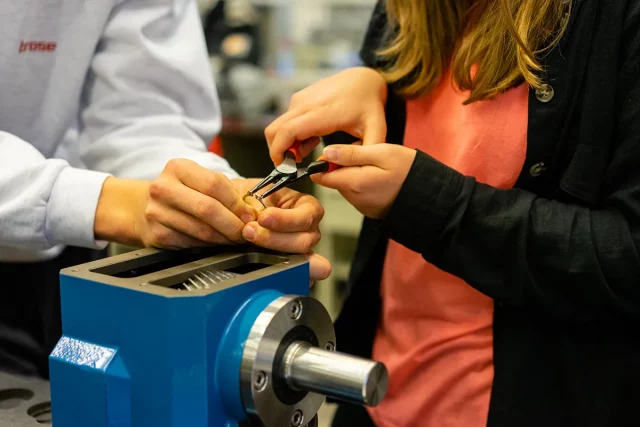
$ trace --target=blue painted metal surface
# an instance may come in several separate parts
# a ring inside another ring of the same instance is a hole
[[[50,357],[53,427],[232,427],[244,420],[239,385],[239,370],[243,344],[256,317],[273,300],[283,294],[308,295],[309,264],[303,264],[218,292],[207,294],[185,292],[169,297],[147,292],[144,287],[132,289],[61,274],[62,319],[64,335]]]

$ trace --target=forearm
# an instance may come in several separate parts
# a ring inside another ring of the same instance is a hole
[[[502,303],[517,306],[541,306],[557,314],[579,317],[600,316],[613,313],[640,314],[640,294],[632,279],[640,270],[630,219],[613,207],[597,210],[540,198],[531,193],[517,189],[503,190],[480,184],[437,162],[425,154],[419,153],[409,175],[391,211],[387,222],[392,238],[423,255],[425,259],[440,268],[462,278],[472,286]]]

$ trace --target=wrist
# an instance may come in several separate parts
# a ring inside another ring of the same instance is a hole
[[[430,253],[439,251],[443,233],[447,232],[453,208],[458,198],[465,178],[460,173],[422,152],[416,150],[415,158],[403,183],[385,219],[389,232],[389,237],[411,250],[421,253],[426,257],[427,249]]]
[[[138,232],[138,222],[143,217],[145,203],[149,193],[149,182],[140,180],[134,180],[109,177],[104,182],[97,205],[94,226],[94,233],[97,240],[103,240],[135,246],[140,246],[142,241]]]

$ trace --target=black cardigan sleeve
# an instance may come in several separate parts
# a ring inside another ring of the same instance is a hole
[[[582,204],[570,204],[543,198],[522,189],[498,189],[477,182],[471,177],[464,176],[423,153],[419,152],[387,219],[391,238],[423,255],[425,259],[442,269],[459,277],[500,304],[526,308],[541,308],[557,315],[570,317],[576,320],[617,316],[636,318],[640,315],[640,142],[640,32],[638,6],[630,9],[631,21],[626,24],[627,32],[635,34],[625,42],[619,78],[615,128],[612,136],[614,149],[605,176],[603,201],[595,208]]]

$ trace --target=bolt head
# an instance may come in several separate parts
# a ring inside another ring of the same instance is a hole
[[[303,425],[304,421],[304,415],[302,411],[298,409],[292,414],[291,421],[291,425],[294,427],[299,427]]]
[[[291,305],[291,306],[289,310],[289,315],[291,319],[296,320],[300,318],[303,310],[302,303],[298,301],[294,301]]]
[[[253,383],[255,391],[259,392],[263,391],[266,387],[268,382],[268,378],[265,372],[261,371],[257,373]]]

